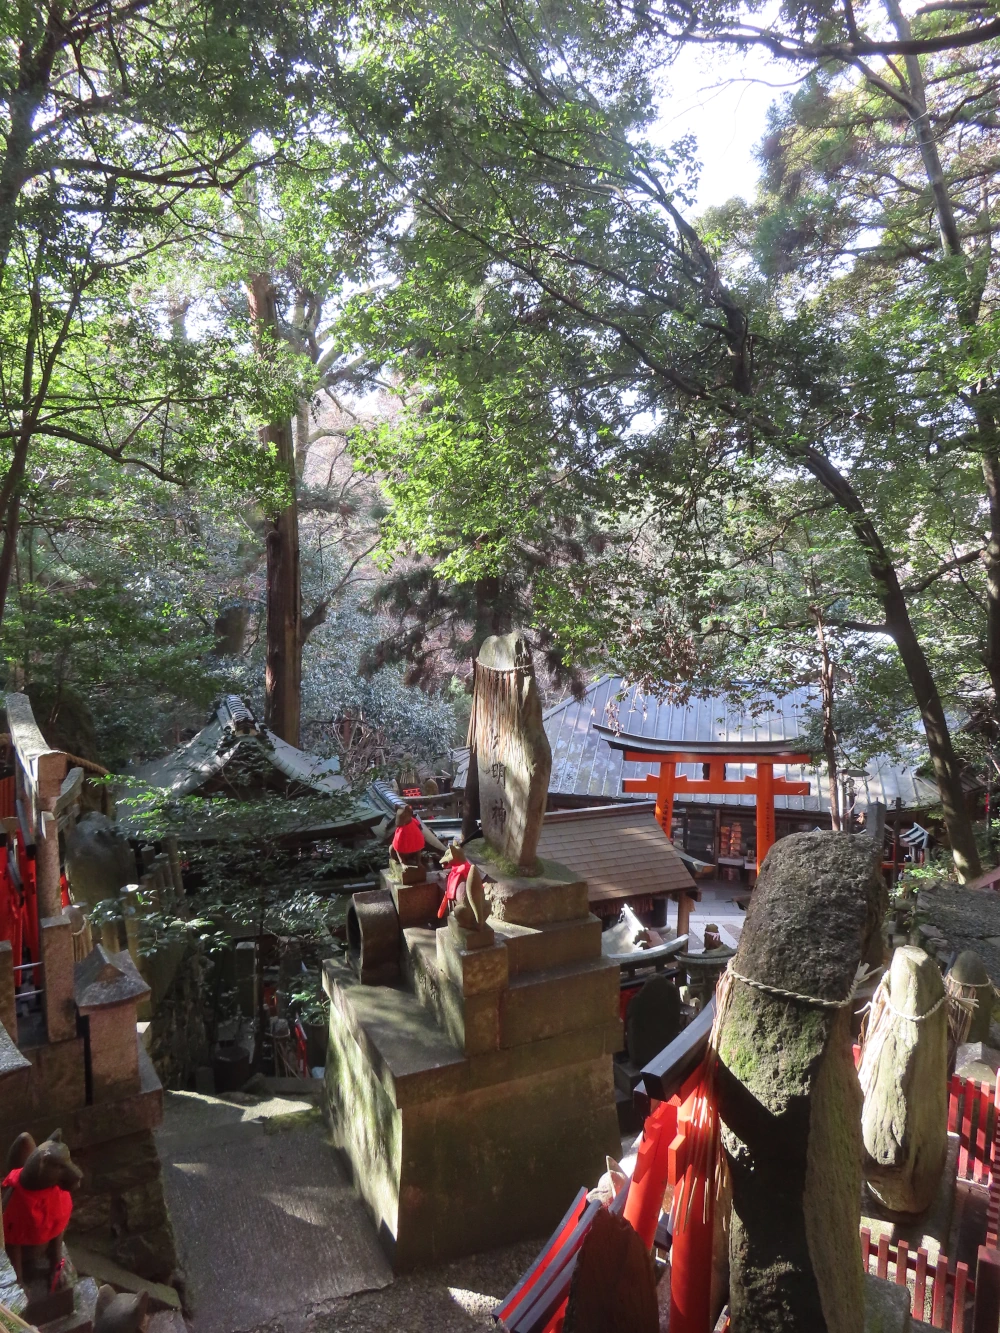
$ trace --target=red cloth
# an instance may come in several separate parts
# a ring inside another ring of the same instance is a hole
[[[460,887],[467,877],[470,869],[470,863],[466,860],[452,865],[447,878],[445,892],[438,910],[438,917],[442,919],[448,908],[448,904],[456,899]]]
[[[423,830],[416,818],[412,818],[409,822],[398,827],[395,832],[392,843],[392,847],[398,854],[411,854],[423,851],[425,844],[425,839]]]
[[[39,1190],[28,1190],[20,1185],[21,1168],[10,1172],[2,1181],[2,1188],[13,1187],[13,1192],[3,1212],[4,1243],[11,1245],[44,1245],[64,1232],[71,1217],[73,1204],[71,1194],[57,1185]]]

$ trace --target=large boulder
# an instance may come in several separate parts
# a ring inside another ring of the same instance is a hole
[[[880,950],[879,931],[886,904],[885,889],[870,838],[830,833],[792,835],[776,843],[767,856],[750,903],[739,947],[720,994],[718,1091],[723,1143],[732,1183],[730,1302],[734,1333],[863,1333],[865,1305],[859,1239],[861,1176],[861,1097],[853,1062],[851,1029],[852,997],[860,963]]]
[[[858,1075],[864,1098],[862,1120],[865,1177],[872,1194],[891,1212],[917,1215],[929,1208],[938,1191],[947,1152],[947,1092],[948,1028],[943,979],[936,961],[915,945],[896,948],[889,971],[873,997]]]

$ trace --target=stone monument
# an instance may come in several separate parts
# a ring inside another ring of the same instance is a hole
[[[597,1184],[608,1156],[621,1153],[613,1091],[612,1054],[622,1046],[618,966],[601,957],[601,925],[589,911],[584,875],[536,856],[551,761],[529,652],[522,634],[487,640],[476,664],[472,730],[484,837],[463,845],[468,870],[453,849],[445,858],[455,879],[447,898],[444,880],[405,886],[383,875],[398,917],[399,985],[368,985],[341,959],[324,963],[324,983],[331,1002],[325,1101],[329,1124],[398,1271],[545,1233],[561,1218],[581,1183]]]
[[[943,981],[937,962],[916,946],[897,947],[889,970],[876,991],[866,1025],[859,1076],[863,1096],[862,1129],[864,1145],[864,1172],[870,1191],[883,1206],[895,1213],[918,1215],[929,1209],[937,1194],[947,1154],[947,1107],[948,1019]]]
[[[522,875],[533,875],[537,869],[537,846],[547,802],[551,755],[529,649],[521,632],[486,639],[474,667],[473,705],[469,727],[470,769],[474,763],[478,774],[479,815],[487,849],[501,867]]]
[[[870,838],[835,833],[789,835],[771,848],[752,894],[739,946],[720,989],[715,1043],[719,1059],[716,1073],[722,1144],[732,1183],[730,1308],[734,1333],[863,1333],[866,1301],[859,1242],[861,1179],[861,1097],[852,1055],[851,1018],[861,965],[881,949],[880,927],[887,897]]]
[[[954,1055],[959,1045],[975,1042],[989,1043],[994,990],[987,968],[981,956],[972,950],[962,950],[950,967],[944,983],[949,999],[949,1007],[952,1017],[950,1033]]]

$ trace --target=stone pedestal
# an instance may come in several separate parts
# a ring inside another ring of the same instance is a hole
[[[396,1271],[457,1257],[551,1231],[581,1185],[595,1185],[609,1155],[620,1155],[611,1056],[622,1045],[618,967],[600,957],[600,922],[588,913],[585,882],[564,868],[544,864],[541,879],[487,882],[486,889],[494,910],[487,933],[417,926],[402,930],[403,985],[365,987],[341,960],[324,963],[324,984],[332,1004],[324,1099],[335,1142],[345,1155]]]

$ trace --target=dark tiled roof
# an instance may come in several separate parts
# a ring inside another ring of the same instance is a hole
[[[693,880],[657,822],[651,808],[634,809],[625,804],[607,807],[550,813],[545,817],[538,848],[539,855],[566,865],[587,879],[590,902],[656,894],[695,887]]]

